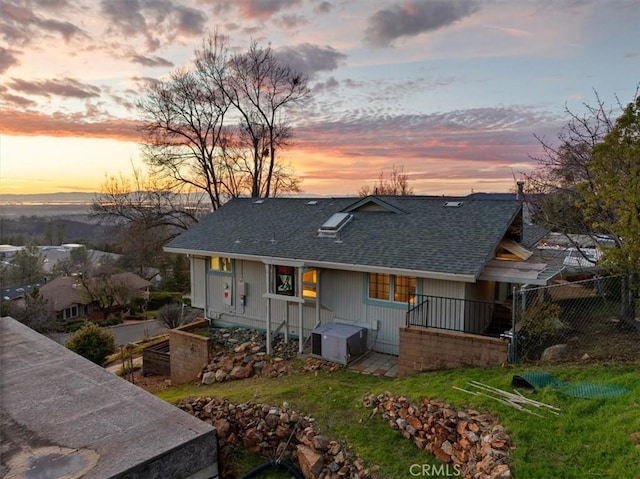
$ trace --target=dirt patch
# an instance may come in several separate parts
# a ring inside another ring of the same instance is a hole
[[[142,369],[137,369],[131,374],[124,375],[123,378],[137,386],[151,393],[155,393],[167,389],[171,387],[171,381],[170,376],[162,376],[152,375],[142,376]]]

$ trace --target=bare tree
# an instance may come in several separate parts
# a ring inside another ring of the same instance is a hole
[[[83,294],[89,302],[96,304],[102,313],[105,321],[116,306],[126,306],[137,293],[134,287],[123,276],[118,274],[113,262],[111,261],[105,261],[87,274],[82,274],[78,276],[82,287]]]
[[[133,178],[109,177],[93,202],[92,211],[95,217],[113,222],[121,229],[128,229],[134,238],[141,229],[154,232],[150,235],[164,243],[200,219],[203,212],[214,211],[229,198],[239,196],[266,197],[299,190],[300,180],[290,166],[279,160],[279,154],[289,143],[291,132],[286,116],[288,110],[304,101],[310,95],[306,78],[279,62],[270,47],[262,48],[254,41],[245,53],[230,53],[226,38],[216,33],[204,41],[201,48],[196,50],[193,68],[177,70],[165,81],[150,86],[139,103],[143,126],[143,158],[150,171],[147,177],[134,169]]]
[[[409,185],[409,180],[408,176],[404,171],[403,167],[398,167],[394,164],[392,167],[389,178],[385,178],[384,170],[381,171],[377,181],[374,185],[365,185],[358,190],[358,195],[362,197],[370,195],[394,195],[405,196],[414,194],[413,189]]]
[[[291,133],[286,114],[287,110],[305,101],[310,95],[307,78],[286,65],[280,63],[270,46],[265,48],[252,41],[247,52],[230,54],[226,44],[226,39],[216,33],[205,42],[202,49],[196,52],[196,66],[198,71],[212,82],[232,106],[240,121],[227,153],[227,159],[237,168],[236,172],[241,178],[235,178],[237,184],[243,185],[250,197],[271,197],[280,192],[299,191],[299,183],[290,170],[277,163],[277,154],[289,144]]]
[[[155,265],[164,258],[163,245],[186,229],[212,210],[206,194],[202,192],[193,192],[183,189],[172,189],[170,184],[158,178],[145,175],[138,169],[134,169],[131,177],[117,176],[108,177],[103,185],[102,193],[95,198],[91,207],[91,215],[105,225],[111,226],[114,238],[119,243],[127,265],[141,276],[146,278],[149,266]]]
[[[168,81],[154,84],[139,103],[139,107],[144,125],[142,129],[145,139],[143,152],[145,161],[151,169],[153,175],[166,181],[175,188],[185,186],[206,193],[214,210],[218,208],[223,201],[220,176],[225,172],[220,167],[218,149],[225,141],[224,122],[229,106],[224,95],[197,70],[188,70],[184,69],[173,73]]]

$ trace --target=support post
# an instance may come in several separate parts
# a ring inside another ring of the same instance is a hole
[[[266,313],[266,353],[271,355],[271,298],[267,298],[267,302],[266,306],[267,310]],[[269,291],[270,285],[270,265],[265,264],[266,277],[267,291]]]

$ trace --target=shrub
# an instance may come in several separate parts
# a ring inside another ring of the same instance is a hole
[[[77,331],[83,327],[87,322],[84,318],[72,318],[74,319],[61,320],[59,323],[59,329],[66,333],[73,333]]]
[[[89,322],[70,336],[65,344],[67,348],[101,366],[104,365],[106,358],[111,354],[116,351],[114,336],[93,323]]]
[[[169,329],[173,329],[182,325],[193,321],[196,317],[196,313],[184,304],[168,304],[161,307],[158,311],[158,318],[159,322]]]
[[[150,293],[148,305],[148,310],[156,310],[167,304],[178,304],[182,302],[182,293],[178,292],[155,291]]]

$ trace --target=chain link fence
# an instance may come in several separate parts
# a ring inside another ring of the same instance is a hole
[[[637,361],[640,357],[640,305],[635,291],[624,276],[611,276],[539,287],[526,288],[514,291],[513,327],[507,334],[511,339],[510,362],[555,361],[573,362],[590,360],[609,361]]]

